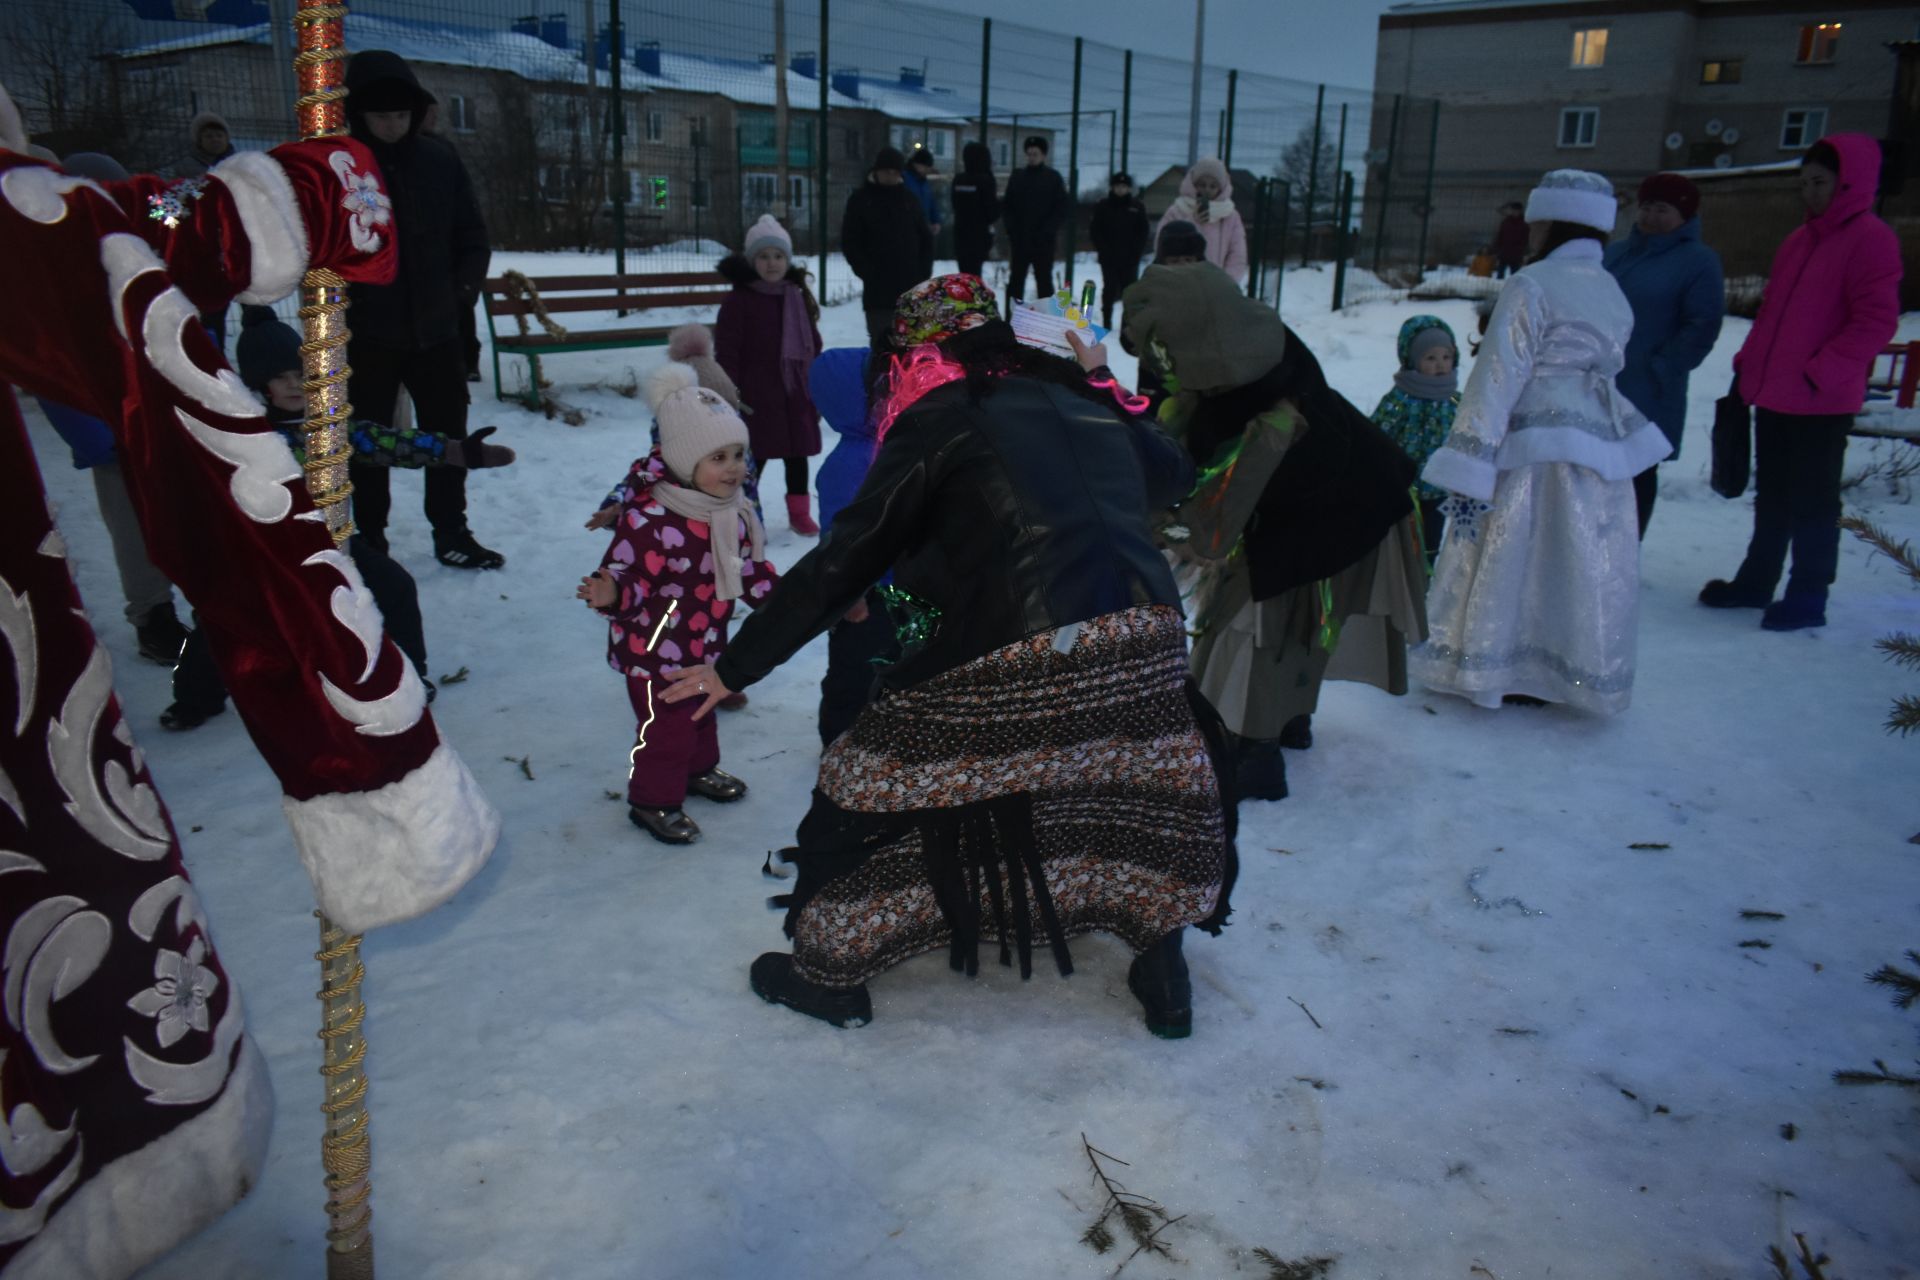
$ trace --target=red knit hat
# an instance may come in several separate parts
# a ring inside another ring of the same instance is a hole
[[[1700,201],[1700,191],[1692,181],[1680,174],[1671,172],[1660,172],[1647,177],[1638,188],[1637,199],[1641,204],[1657,201],[1669,204],[1678,210],[1684,219],[1690,219],[1696,215]]]

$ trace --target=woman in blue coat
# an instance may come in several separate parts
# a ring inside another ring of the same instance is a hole
[[[1637,195],[1639,210],[1636,224],[1627,237],[1606,249],[1604,264],[1626,296],[1633,314],[1633,327],[1616,387],[1667,435],[1678,458],[1686,415],[1689,374],[1704,360],[1718,337],[1725,311],[1723,270],[1718,255],[1702,242],[1698,212],[1700,192],[1690,180],[1676,173],[1656,173],[1642,182]],[[1640,536],[1644,538],[1657,492],[1657,463],[1634,478]]]

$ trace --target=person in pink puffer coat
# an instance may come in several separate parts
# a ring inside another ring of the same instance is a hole
[[[1815,143],[1802,165],[1801,188],[1809,215],[1776,252],[1758,316],[1734,363],[1740,397],[1756,408],[1754,529],[1744,562],[1732,580],[1714,579],[1700,592],[1701,603],[1718,608],[1763,608],[1762,627],[1785,631],[1825,625],[1826,594],[1836,574],[1839,544],[1840,484],[1848,433],[1863,402],[1871,363],[1897,331],[1902,264],[1897,236],[1873,211],[1881,167],[1880,145],[1867,134],[1837,134]],[[1771,599],[1791,549],[1792,567],[1782,599]]]
[[[1248,275],[1248,256],[1244,221],[1233,203],[1231,177],[1225,165],[1218,159],[1207,157],[1195,161],[1181,181],[1179,196],[1167,210],[1154,230],[1156,245],[1160,230],[1171,222],[1188,221],[1198,228],[1207,245],[1206,260],[1218,266],[1238,283],[1244,283]]]

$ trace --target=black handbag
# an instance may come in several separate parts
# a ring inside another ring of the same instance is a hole
[[[1711,440],[1710,486],[1717,494],[1729,499],[1742,497],[1750,480],[1752,445],[1752,408],[1738,395],[1737,376],[1727,395],[1716,401]]]

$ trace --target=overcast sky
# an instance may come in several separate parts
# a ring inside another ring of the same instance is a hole
[[[1206,0],[1206,61],[1240,70],[1365,89],[1372,85],[1377,19],[1392,0]],[[1193,40],[1194,0],[965,0],[964,8],[980,16],[1054,30],[1162,55],[1189,56]]]

